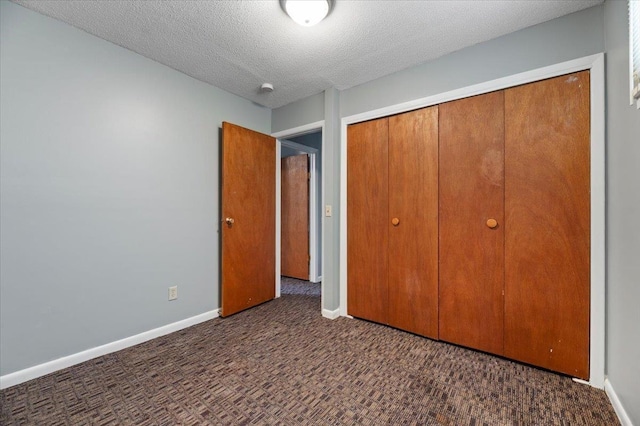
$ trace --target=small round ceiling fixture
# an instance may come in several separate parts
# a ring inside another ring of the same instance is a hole
[[[315,25],[324,19],[328,15],[332,8],[334,0],[280,0],[280,4],[282,8],[292,20],[300,25],[309,27]]]
[[[262,93],[268,93],[273,92],[274,88],[273,84],[264,82],[266,83],[264,83],[261,85],[260,90]]]

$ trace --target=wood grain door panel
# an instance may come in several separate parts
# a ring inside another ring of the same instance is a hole
[[[347,245],[348,314],[357,317],[385,324],[388,322],[388,244],[389,239],[388,216],[388,119],[384,118],[348,126],[347,159]]]
[[[281,275],[309,281],[309,179],[308,156],[304,154],[282,158],[281,163]]]
[[[222,315],[227,316],[275,298],[275,168],[276,164],[275,151],[275,138],[225,122],[223,126],[222,157],[222,222],[220,226],[222,239]],[[235,222],[230,226],[223,221],[228,217]]]
[[[439,274],[440,280],[439,333],[442,340],[497,354],[503,354],[504,229],[504,102],[503,91],[483,95],[450,102],[440,105],[439,135],[439,180],[440,192],[439,215]],[[487,226],[488,219],[495,219],[499,225],[492,229]]]
[[[389,325],[427,337],[438,339],[438,107],[436,106],[389,117],[389,213],[386,225],[389,233],[389,287],[388,291],[389,309]],[[395,227],[391,222],[394,217],[400,220]]]
[[[505,90],[506,138],[506,190],[505,194],[507,230],[506,235],[505,280],[505,355],[511,358],[585,379],[589,377],[590,219],[590,116],[589,71],[584,71]]]

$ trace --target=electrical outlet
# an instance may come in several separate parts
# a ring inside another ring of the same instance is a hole
[[[178,290],[177,286],[171,286],[173,287],[169,287],[168,298],[169,301],[174,300],[176,300],[178,297]]]

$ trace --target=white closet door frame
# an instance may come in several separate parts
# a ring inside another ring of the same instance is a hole
[[[347,194],[347,125],[405,112],[471,96],[477,95],[584,70],[590,70],[591,132],[591,148],[590,152],[591,164],[591,235],[590,274],[591,278],[590,305],[590,378],[588,384],[603,390],[605,381],[605,100],[604,77],[604,54],[600,53],[513,75],[443,93],[345,117],[341,121],[341,164],[340,183],[341,187],[340,220],[340,315],[347,316],[347,223],[346,216]]]

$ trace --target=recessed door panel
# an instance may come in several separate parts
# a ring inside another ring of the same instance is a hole
[[[439,210],[439,270],[440,282],[439,333],[442,340],[501,355],[503,350],[504,221],[504,98],[502,91],[440,104],[439,171],[440,199]]]
[[[385,324],[388,322],[388,136],[388,118],[350,125],[348,129],[347,156],[347,212],[348,314],[357,317]]]
[[[590,218],[590,116],[589,71],[584,71],[505,90],[506,138],[506,184],[505,201],[507,221],[505,271],[505,356],[584,379],[589,377]]]
[[[386,225],[389,231],[389,325],[424,336],[438,339],[438,106],[389,117],[389,214]]]

